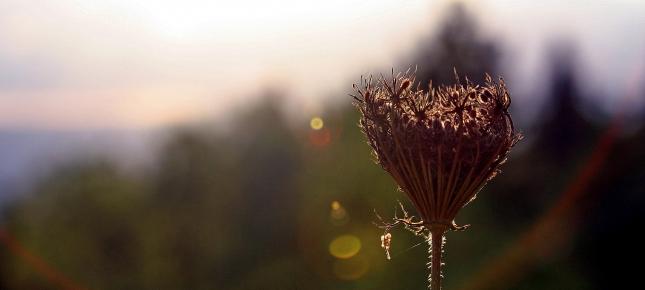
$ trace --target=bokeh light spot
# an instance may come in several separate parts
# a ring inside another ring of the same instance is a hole
[[[333,225],[337,226],[346,225],[349,220],[349,216],[347,213],[346,209],[342,206],[340,202],[334,200],[331,204],[330,216],[330,220]]]
[[[310,127],[315,130],[319,130],[323,128],[324,124],[323,119],[319,117],[315,117],[311,119],[310,123]]]
[[[339,260],[335,260],[333,266],[333,272],[337,278],[344,280],[356,280],[360,278],[365,274],[366,274],[369,268],[369,264],[365,257],[356,256],[356,257],[349,259]]]
[[[317,147],[323,148],[330,144],[331,140],[331,132],[326,128],[322,128],[324,129],[310,131],[309,140],[311,144]]]
[[[329,251],[331,255],[337,258],[342,259],[348,259],[356,255],[360,251],[361,247],[361,242],[359,238],[353,235],[341,235],[332,241],[329,246]]]

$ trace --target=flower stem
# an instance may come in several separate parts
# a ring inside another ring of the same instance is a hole
[[[431,235],[429,241],[428,240],[429,246],[430,261],[429,266],[430,274],[429,276],[430,290],[441,290],[442,276],[443,257],[442,256],[443,251],[443,247],[445,243],[445,238],[444,234],[446,230],[442,228],[431,230]]]

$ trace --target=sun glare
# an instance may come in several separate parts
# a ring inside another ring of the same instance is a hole
[[[138,1],[112,0],[112,8],[120,13],[140,22],[152,32],[161,36],[173,39],[187,40],[202,39],[217,40],[223,37],[229,38],[233,36],[244,37],[248,36],[261,37],[271,37],[271,33],[282,33],[287,30],[294,31],[305,28],[301,24],[323,24],[332,21],[346,19],[354,17],[350,9],[345,9],[357,1],[342,1],[338,0],[318,1],[305,1],[291,0],[273,1],[253,0],[231,1],[213,1],[197,0],[175,1],[160,1],[146,0]],[[392,4],[392,1],[380,1],[380,2]],[[379,5],[379,2],[371,5]]]
[[[215,115],[240,104],[255,100],[253,95],[264,87],[282,86],[289,89],[289,105],[301,105],[299,95],[307,95],[312,102],[318,103],[331,92],[342,90],[345,82],[358,66],[385,62],[418,34],[413,28],[426,21],[430,5],[424,0],[409,0],[403,4],[396,0],[363,1],[353,0],[300,1],[292,0],[241,0],[237,1],[175,0],[62,0],[58,1],[10,0],[8,5],[0,5],[0,42],[10,44],[0,48],[0,64],[5,60],[17,67],[10,73],[9,84],[15,88],[0,89],[0,95],[16,95],[14,99],[1,98],[0,111],[12,111],[16,104],[21,104],[25,113],[0,114],[0,125],[29,123],[34,126],[80,127],[106,125],[115,126],[149,124],[162,125]],[[323,147],[330,142],[331,133],[323,126],[322,119],[316,119],[312,128],[316,146]],[[164,100],[160,102],[154,97],[142,97],[140,91],[162,91]],[[81,94],[86,91],[107,101],[102,104]],[[91,116],[96,122],[84,122],[88,111],[106,112]],[[373,34],[374,27],[389,21],[386,29]],[[76,105],[61,109],[61,98]],[[364,49],[387,41],[380,49]],[[303,114],[321,113],[315,110],[301,110]],[[177,103],[184,104],[179,111],[174,109]],[[166,88],[187,88],[185,92]],[[37,97],[39,105],[31,105]],[[32,9],[37,1],[39,9]],[[137,98],[136,106],[130,101]]]

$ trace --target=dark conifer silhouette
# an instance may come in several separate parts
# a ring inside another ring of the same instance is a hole
[[[451,84],[454,80],[453,68],[460,74],[466,76],[475,83],[480,84],[484,82],[483,76],[487,73],[493,75],[498,73],[499,48],[493,41],[483,37],[478,29],[476,20],[462,3],[455,3],[450,6],[438,30],[434,36],[422,40],[417,51],[412,54],[412,58],[407,65],[418,65],[418,70],[416,76],[423,89],[427,89],[430,80],[437,84]]]

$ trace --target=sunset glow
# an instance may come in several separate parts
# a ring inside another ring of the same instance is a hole
[[[318,113],[325,100],[345,96],[352,75],[399,66],[406,61],[403,57],[415,49],[421,39],[432,34],[436,23],[442,20],[440,11],[452,1],[390,0],[364,2],[343,0],[323,1],[212,1],[190,0],[186,1],[66,0],[55,1],[9,0],[0,5],[0,128],[115,128],[160,126],[226,115],[231,108],[254,101],[268,88],[286,88],[287,106],[304,109],[293,110],[304,116]],[[478,11],[483,33],[508,36],[513,40],[511,50],[518,52],[512,70],[535,71],[551,28],[579,35],[583,44],[590,47],[601,42],[600,49],[582,50],[581,55],[591,59],[590,67],[611,69],[608,76],[620,79],[634,55],[645,49],[645,39],[634,32],[630,38],[616,38],[613,43],[602,42],[615,31],[627,31],[642,24],[635,1],[620,1],[608,13],[597,6],[560,4],[559,10],[548,10],[536,4],[499,1],[467,2]],[[516,83],[524,87],[535,83],[534,74],[524,73]],[[542,19],[550,14],[550,25],[536,27],[534,22],[521,19]],[[565,18],[573,8],[580,18],[573,24]],[[621,49],[620,58],[607,57]],[[602,59],[616,59],[609,67]],[[601,13],[604,19],[602,23],[595,21]],[[623,10],[635,17],[624,17]],[[529,102],[519,97],[516,102]]]

